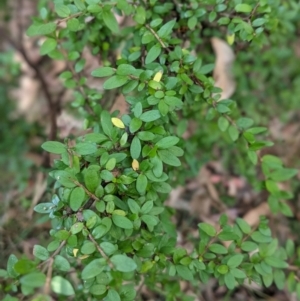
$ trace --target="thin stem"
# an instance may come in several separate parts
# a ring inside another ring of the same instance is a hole
[[[61,243],[55,252],[45,261],[41,263],[36,267],[39,268],[47,263],[49,263],[49,261],[52,261],[56,255],[58,255],[62,249],[65,245],[66,244],[66,240],[62,241]]]
[[[77,181],[74,181],[74,184],[84,189],[86,193],[91,197],[89,198],[92,198],[97,201],[101,200],[100,199],[92,193],[83,185]]]
[[[83,12],[80,12],[76,13],[67,17],[56,21],[56,24],[59,25],[59,24],[67,21],[73,18],[75,18],[83,14]]]
[[[146,24],[145,26],[154,36],[158,41],[160,44],[164,49],[168,49],[167,47],[161,39],[157,34],[150,26]]]
[[[113,265],[111,261],[110,260],[110,259],[104,252],[96,241],[93,236],[89,233],[89,235],[88,235],[90,240],[93,242],[99,253],[104,259],[106,259],[110,267],[113,267]]]

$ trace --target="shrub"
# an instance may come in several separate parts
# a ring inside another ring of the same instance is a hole
[[[297,173],[296,169],[286,168],[278,157],[271,155],[261,155],[260,150],[273,144],[266,137],[267,127],[254,125],[254,120],[240,113],[239,107],[247,108],[239,91],[241,105],[230,99],[220,99],[221,89],[216,87],[212,74],[215,59],[210,46],[210,39],[217,36],[226,38],[234,44],[235,49],[242,49],[240,62],[247,61],[264,48],[270,49],[294,35],[299,7],[296,2],[284,3],[277,1],[228,1],[212,0],[201,3],[197,1],[135,1],[65,0],[54,2],[54,7],[46,1],[41,1],[40,12],[27,31],[28,36],[45,36],[40,52],[55,60],[65,60],[71,68],[60,75],[65,87],[75,91],[71,106],[77,108],[85,119],[86,134],[71,140],[45,142],[41,147],[46,151],[58,155],[50,172],[54,191],[52,199],[35,207],[36,212],[49,215],[52,227],[50,232],[51,240],[47,246],[35,245],[33,252],[35,259],[18,258],[13,254],[9,257],[6,270],[0,270],[0,276],[5,279],[6,300],[16,300],[12,295],[31,297],[35,300],[51,300],[50,296],[56,294],[58,300],[67,300],[69,295],[74,300],[137,300],[143,285],[166,300],[193,300],[193,296],[186,295],[181,291],[179,280],[188,281],[195,289],[197,296],[199,282],[205,283],[212,278],[216,278],[220,286],[225,285],[230,291],[248,281],[268,287],[274,282],[278,289],[283,289],[286,278],[290,292],[296,291],[300,299],[300,284],[295,272],[287,273],[290,265],[297,265],[294,243],[289,239],[283,247],[273,238],[266,217],[261,217],[259,226],[252,228],[240,217],[232,224],[225,215],[221,215],[218,228],[202,222],[198,224],[198,238],[190,238],[194,245],[192,252],[177,246],[177,232],[171,221],[174,211],[163,204],[172,188],[185,183],[186,179],[195,175],[207,159],[215,143],[220,149],[233,148],[244,162],[243,170],[245,175],[253,178],[256,165],[264,175],[257,185],[268,192],[268,201],[272,211],[292,216],[291,209],[285,200],[292,198],[292,193],[280,189],[278,182],[289,180]],[[90,73],[93,78],[105,78],[102,92],[89,86],[90,76],[85,75],[84,50],[88,50],[101,64]],[[125,96],[129,113],[119,116],[117,111],[109,113],[108,99],[115,96],[115,91]],[[238,87],[245,87],[245,72],[238,69]],[[192,121],[196,129],[187,140],[182,138]],[[118,23],[116,16],[125,16],[124,26]],[[266,56],[266,62],[274,57]]]

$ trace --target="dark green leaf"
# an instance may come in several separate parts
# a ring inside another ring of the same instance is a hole
[[[161,45],[159,44],[155,44],[157,45],[152,46],[150,50],[148,51],[145,61],[146,64],[149,64],[155,60],[161,53]]]
[[[121,228],[126,229],[132,229],[133,227],[133,225],[131,221],[126,217],[121,215],[113,214],[112,216],[112,220],[115,225]]]
[[[131,143],[130,150],[131,157],[134,159],[138,159],[140,155],[141,151],[141,143],[138,137],[136,136],[135,136],[132,141]]]
[[[137,179],[136,184],[136,188],[138,192],[142,195],[144,195],[146,192],[146,190],[148,182],[147,178],[144,174],[140,174]]]
[[[111,11],[105,10],[104,10],[102,14],[103,20],[105,24],[113,33],[117,33],[119,32],[119,28],[118,23],[114,15]]]
[[[70,206],[73,211],[77,211],[81,206],[85,198],[85,192],[83,188],[81,187],[77,187],[73,189],[70,195]]]
[[[190,281],[192,281],[194,278],[192,273],[190,269],[186,266],[180,265],[176,265],[176,270],[179,276],[185,280]]]

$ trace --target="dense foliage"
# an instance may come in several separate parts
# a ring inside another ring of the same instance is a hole
[[[260,155],[260,150],[273,144],[266,137],[267,128],[257,122],[266,123],[259,115],[271,116],[257,109],[253,116],[248,115],[253,90],[262,91],[272,72],[277,72],[282,58],[288,59],[289,49],[283,42],[295,36],[299,6],[296,2],[272,1],[225,1],[221,0],[193,1],[144,1],[56,0],[53,5],[48,1],[40,1],[39,13],[27,31],[29,37],[44,36],[40,52],[54,60],[66,60],[70,68],[59,75],[65,86],[74,91],[72,105],[84,116],[87,133],[73,140],[44,142],[42,147],[45,151],[58,155],[50,172],[53,183],[53,199],[35,206],[35,212],[49,215],[52,227],[50,232],[51,240],[47,246],[36,245],[33,250],[34,260],[9,256],[6,270],[0,270],[0,276],[6,281],[2,286],[7,295],[4,300],[18,300],[21,295],[32,300],[51,300],[50,295],[56,295],[56,300],[66,300],[70,295],[73,300],[139,300],[141,288],[145,286],[165,300],[193,300],[195,296],[187,296],[181,291],[179,280],[188,281],[198,293],[199,282],[205,283],[212,278],[216,278],[220,286],[225,285],[230,291],[246,282],[268,287],[273,283],[281,290],[287,281],[289,292],[296,292],[300,300],[300,285],[298,271],[289,272],[289,266],[300,266],[300,253],[290,239],[282,246],[272,235],[266,218],[262,217],[259,225],[253,229],[240,217],[232,224],[225,215],[221,215],[217,229],[207,223],[198,223],[198,236],[189,238],[195,247],[191,252],[177,245],[177,232],[171,221],[174,210],[164,206],[164,202],[172,189],[196,174],[201,166],[212,157],[212,148],[217,144],[222,153],[224,148],[235,150],[236,158],[244,162],[239,166],[229,151],[224,159],[225,164],[235,164],[236,173],[245,174],[259,189],[268,191],[268,202],[272,211],[292,216],[287,200],[293,198],[292,193],[281,189],[278,183],[288,180],[297,174],[297,169],[286,168],[278,157],[271,155]],[[235,49],[240,52],[236,69],[238,75],[236,99],[220,99],[220,88],[215,87],[212,75],[215,60],[210,44],[210,38],[217,36],[229,40]],[[92,78],[105,78],[102,90],[89,87],[90,76],[84,73],[86,61],[83,54],[87,49],[100,62],[91,73]],[[124,96],[128,106],[128,113],[120,117],[117,111],[109,114],[109,105],[106,101],[116,89]],[[192,121],[195,129],[187,140],[182,138]],[[257,78],[247,78],[247,71],[257,68]],[[282,89],[277,76],[271,88]],[[298,89],[299,77],[295,81],[289,89]],[[259,179],[255,177],[256,167],[263,173]],[[123,24],[117,21],[117,17],[126,16]],[[291,66],[290,73],[296,73],[296,66]]]

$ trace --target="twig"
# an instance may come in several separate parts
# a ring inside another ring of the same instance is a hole
[[[59,254],[62,249],[66,243],[66,240],[62,241],[61,243],[55,252],[45,261],[44,261],[37,266],[37,268],[39,268],[50,261],[53,260],[54,257]]]
[[[48,267],[46,279],[43,291],[45,295],[49,295],[50,291],[50,287],[52,275],[53,267],[53,262],[54,262],[53,258],[51,258],[48,263]]]
[[[91,197],[89,198],[92,198],[97,201],[99,201],[99,198],[92,193],[83,185],[77,181],[73,181],[75,185],[76,185],[84,189],[86,193]]]
[[[161,39],[157,34],[150,26],[146,24],[145,26],[154,36],[158,41],[163,48],[169,50],[162,40]]]
[[[75,18],[83,14],[83,12],[80,12],[76,13],[67,17],[56,21],[56,24],[59,25],[59,24],[67,21],[73,18]]]
[[[113,267],[113,265],[111,261],[110,260],[110,259],[104,252],[96,241],[93,236],[89,233],[89,235],[88,235],[91,241],[93,242],[99,253],[104,259],[106,259],[110,267]]]

